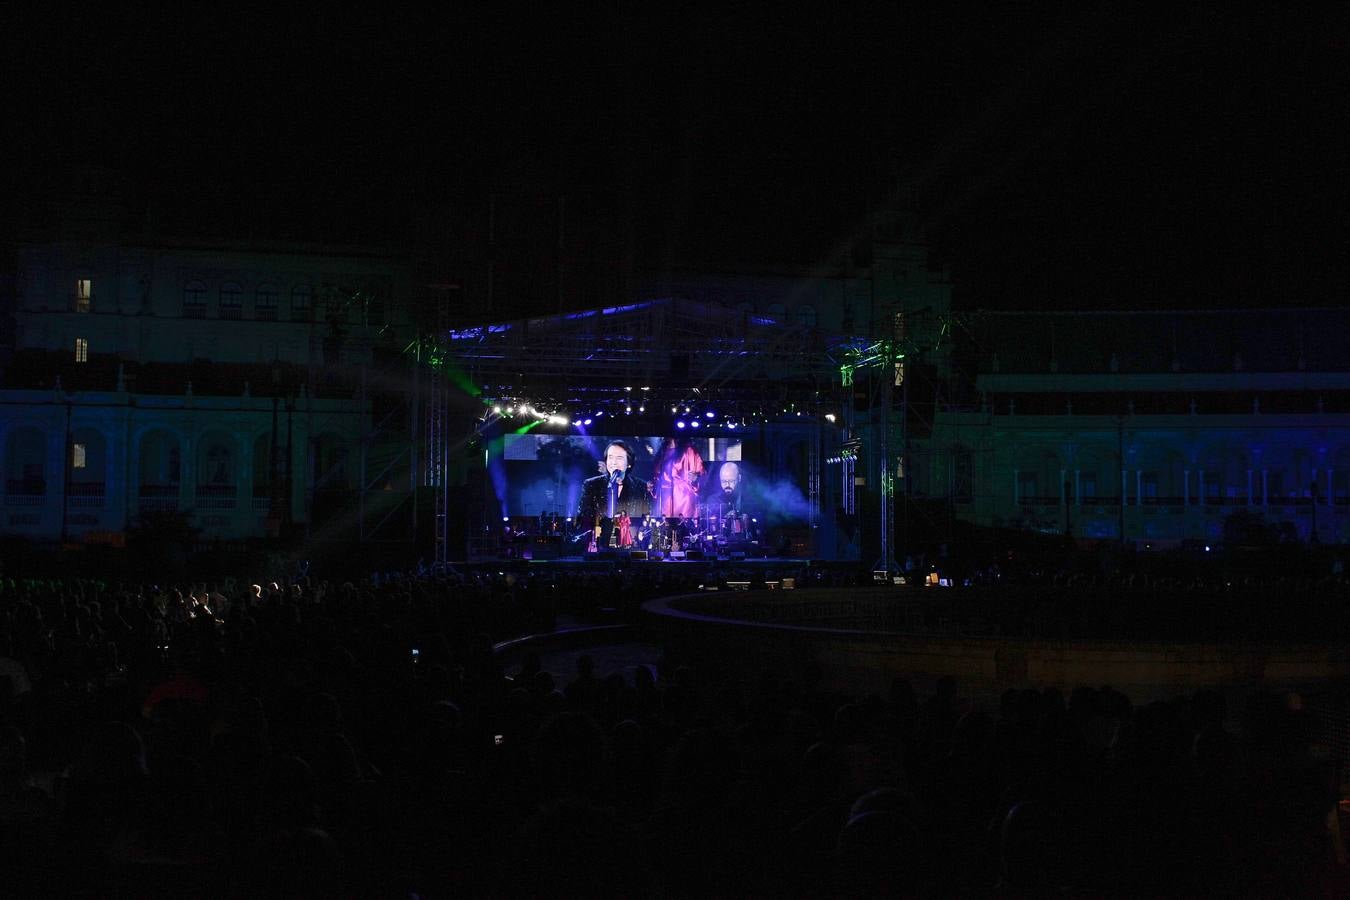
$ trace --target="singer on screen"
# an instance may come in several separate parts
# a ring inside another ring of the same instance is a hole
[[[632,473],[634,458],[631,449],[622,441],[611,441],[606,446],[601,466],[603,474],[587,479],[584,483],[576,519],[580,528],[591,528],[596,549],[619,548],[620,531],[615,527],[619,514],[627,514],[630,520],[639,521],[650,513],[651,501],[648,485]]]

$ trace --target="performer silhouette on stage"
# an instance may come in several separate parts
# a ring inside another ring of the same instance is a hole
[[[650,513],[651,500],[648,485],[631,474],[634,459],[632,452],[626,444],[620,441],[610,441],[605,448],[605,456],[600,465],[604,473],[584,481],[577,517],[578,527],[590,527],[595,548],[599,550],[626,546],[618,542],[626,535],[631,545],[631,529],[616,528],[620,515],[626,515],[630,521],[640,520]]]

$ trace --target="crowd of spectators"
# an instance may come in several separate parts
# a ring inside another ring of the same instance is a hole
[[[679,576],[618,573],[529,577],[490,572],[379,576],[357,585],[304,577],[290,584],[167,586],[12,580],[0,584],[0,859],[7,894],[90,896],[788,895],[1302,894],[1350,888],[1335,857],[1336,766],[1317,745],[1298,697],[1252,694],[1233,710],[1216,691],[1140,706],[1110,688],[1008,691],[991,707],[963,700],[957,683],[943,679],[930,694],[897,680],[885,697],[836,695],[810,666],[742,683],[708,662],[666,658],[630,672],[602,673],[588,655],[569,673],[549,673],[533,655],[504,671],[493,641],[550,626],[558,609],[580,597],[629,597],[690,588]]]

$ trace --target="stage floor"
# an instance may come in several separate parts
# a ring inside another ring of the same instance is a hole
[[[629,569],[685,569],[694,568],[717,569],[769,569],[804,568],[856,571],[860,565],[857,560],[837,561],[793,557],[644,559],[622,554],[608,555],[594,555],[561,557],[550,559],[504,558],[451,563],[455,568],[472,571],[490,569],[505,570],[594,569],[598,570]]]

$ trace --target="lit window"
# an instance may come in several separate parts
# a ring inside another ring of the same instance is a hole
[[[90,279],[78,279],[76,283],[75,304],[75,310],[78,312],[89,312],[91,308],[92,288],[92,283]]]
[[[85,363],[88,359],[88,339],[78,336],[75,340],[75,362],[80,363]]]
[[[74,469],[85,469],[87,466],[87,458],[86,445],[82,443],[74,443],[72,453],[72,465]]]

